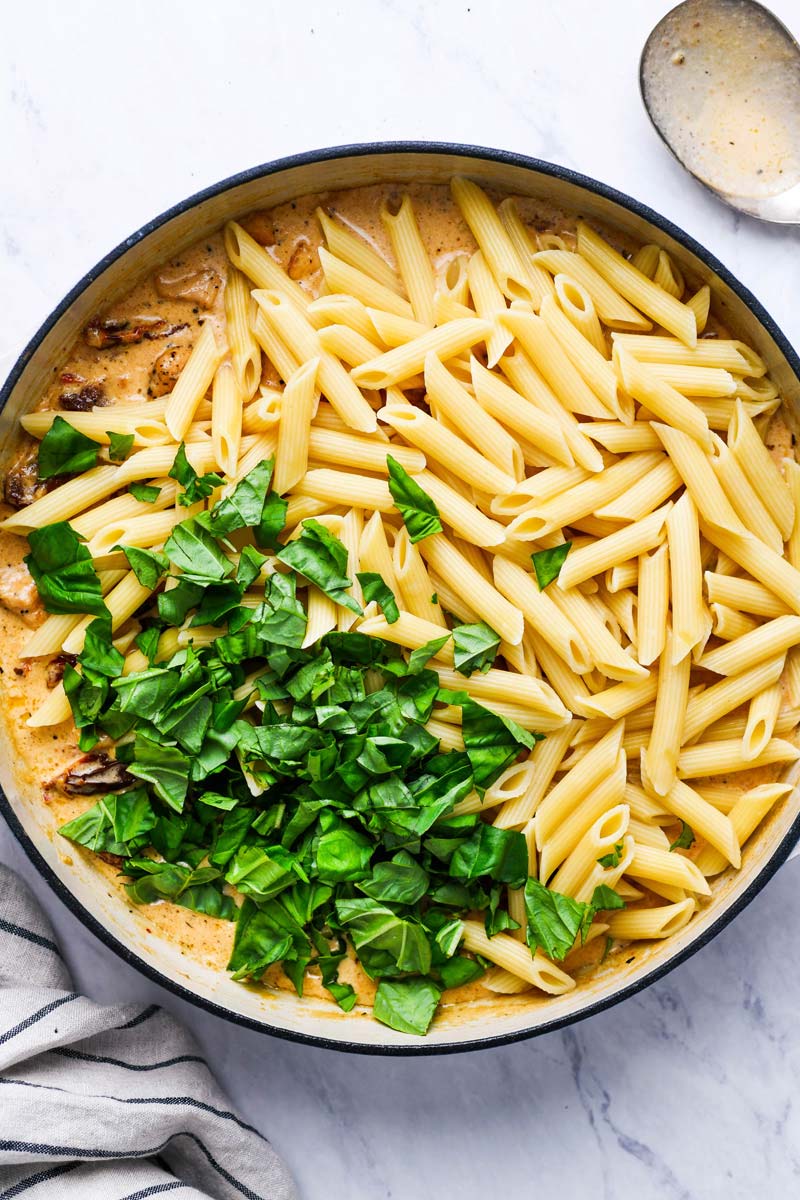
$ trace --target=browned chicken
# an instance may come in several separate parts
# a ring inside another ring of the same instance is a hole
[[[19,615],[26,624],[32,627],[40,626],[46,617],[46,613],[42,604],[35,584],[25,564],[21,563],[0,569],[0,603],[7,609]]]
[[[156,274],[154,280],[156,291],[162,298],[188,301],[204,309],[211,309],[222,284],[221,276],[211,268],[188,272],[184,269],[168,267]]]

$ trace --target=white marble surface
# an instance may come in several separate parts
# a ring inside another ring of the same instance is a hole
[[[800,250],[797,231],[760,226],[723,208],[683,174],[657,141],[640,106],[636,80],[638,54],[648,30],[669,6],[666,0],[569,0],[439,1],[431,3],[307,0],[289,6],[268,0],[116,5],[85,0],[30,2],[4,9],[2,117],[4,172],[0,261],[7,303],[0,328],[0,353],[14,351],[83,272],[136,226],[190,192],[259,161],[328,144],[384,139],[428,138],[477,143],[525,152],[581,170],[651,203],[708,246],[762,299],[795,344],[800,343],[797,285]],[[79,985],[97,998],[157,1000],[189,1022],[245,1116],[266,1131],[295,1171],[304,1200],[349,1196],[367,1200],[417,1200],[553,1193],[616,1200],[633,1196],[701,1200],[788,1197],[800,1191],[799,1031],[800,959],[794,951],[800,908],[797,863],[786,866],[744,914],[707,949],[648,992],[578,1027],[531,1042],[483,1053],[420,1061],[367,1059],[294,1046],[237,1029],[179,1002],[127,968],[83,929],[39,880],[3,826],[0,856],[28,876],[52,916]],[[799,0],[773,0],[779,16],[800,29]]]

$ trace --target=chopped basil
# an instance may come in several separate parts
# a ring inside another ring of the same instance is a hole
[[[464,881],[471,881],[483,875],[516,888],[523,886],[528,874],[528,853],[526,839],[518,831],[502,829],[480,822],[470,837],[458,847],[450,861],[449,875]]]
[[[624,908],[624,900],[611,888],[606,885],[599,885],[594,889],[590,904],[595,913],[599,911],[615,910]]]
[[[464,697],[462,703],[462,732],[466,751],[473,769],[475,785],[484,788],[490,786],[506,768],[517,759],[521,748],[532,748],[539,736],[523,729],[513,720],[494,713],[468,697]]]
[[[109,458],[111,462],[116,463],[124,461],[128,456],[133,448],[134,438],[134,433],[122,434],[111,431],[106,431],[109,438]]]
[[[572,546],[572,542],[566,542],[557,546],[536,552],[531,555],[532,560],[538,584],[540,590],[544,590],[548,585],[558,578],[561,568]]]
[[[381,608],[388,622],[393,623],[399,619],[399,611],[395,596],[380,574],[371,572],[359,572],[356,576],[362,588],[365,601],[370,602],[375,601]]]
[[[313,519],[303,521],[303,532],[300,537],[290,542],[276,556],[304,577],[337,603],[359,614],[362,610],[360,604],[347,592],[353,581],[346,576],[348,557],[347,548],[322,525]]]
[[[182,570],[184,579],[202,585],[221,581],[232,573],[234,568],[232,563],[221,550],[213,536],[200,526],[196,519],[189,519],[175,526],[164,546],[164,552],[169,561]]]
[[[56,415],[52,424],[40,443],[38,451],[38,476],[41,481],[62,475],[75,475],[86,471],[95,466],[101,445],[97,442],[80,432],[60,415]]]
[[[67,522],[58,522],[29,531],[28,538],[31,552],[24,560],[33,578],[45,609],[50,613],[79,613],[99,616],[108,614],[102,595],[100,582],[93,565],[91,555],[81,539]]]
[[[402,980],[381,979],[375,997],[373,1012],[376,1019],[393,1029],[407,1033],[423,1035],[427,1032],[436,1010],[441,996],[441,989],[429,978],[410,978]]]
[[[688,849],[694,844],[695,836],[693,829],[689,824],[682,820],[680,833],[673,843],[669,847],[670,851],[674,851],[678,849]]]
[[[125,873],[137,876],[134,883],[126,885],[127,894],[135,903],[146,904],[166,899],[197,912],[232,921],[236,915],[236,905],[232,898],[222,892],[219,880],[220,872],[212,866],[200,866],[193,869],[177,864],[161,863],[148,859],[133,859],[125,863]]]
[[[32,568],[56,596],[71,594],[73,575],[84,589],[71,611],[93,615],[78,662],[65,668],[64,686],[84,750],[104,734],[117,740],[117,754],[136,786],[101,800],[62,832],[93,851],[121,855],[129,898],[138,905],[167,901],[237,924],[229,967],[234,978],[259,981],[267,967],[278,964],[300,995],[312,966],[333,1000],[348,1012],[359,998],[338,973],[349,946],[378,988],[374,1015],[397,1029],[422,1034],[431,1022],[443,990],[480,978],[484,965],[461,951],[464,916],[481,913],[489,936],[517,927],[505,908],[506,890],[527,885],[527,846],[520,832],[495,828],[474,813],[453,815],[455,805],[494,780],[538,737],[473,700],[465,692],[444,691],[430,661],[453,636],[458,667],[469,672],[489,667],[500,642],[485,624],[458,626],[410,653],[380,639],[338,630],[305,647],[308,621],[301,590],[307,581],[354,611],[346,546],[318,521],[305,520],[300,536],[280,547],[286,504],[270,492],[271,463],[261,463],[213,507],[177,523],[161,551],[120,546],[141,585],[154,591],[167,574],[167,587],[144,603],[135,644],[147,659],[145,669],[123,672],[124,656],[113,646],[111,625],[87,549],[67,523],[31,533]],[[463,751],[444,751],[427,727],[437,699],[462,706]],[[378,602],[390,622],[400,614],[397,601],[379,574],[360,574],[366,600]],[[196,500],[211,495],[213,479],[198,479],[179,452],[175,475]],[[155,658],[179,627],[189,644]],[[267,526],[280,563],[258,549]],[[200,625],[204,632],[193,646],[192,631]],[[243,593],[259,588],[255,605]]]
[[[257,526],[261,520],[273,471],[273,458],[261,462],[248,473],[234,488],[230,495],[220,500],[209,513],[202,514],[197,520],[215,536],[224,535],[241,528]]]
[[[108,794],[80,815],[60,827],[59,834],[96,852],[106,852],[124,856],[131,856],[148,843],[147,836],[155,825],[156,817],[145,788],[137,788],[119,795]]]
[[[602,866],[608,868],[616,867],[620,862],[624,846],[622,841],[615,844],[613,850],[597,859],[597,862]]]
[[[624,902],[616,892],[604,885],[595,888],[590,902],[581,902],[552,890],[533,878],[529,878],[525,886],[525,900],[528,928],[527,932],[528,942],[533,951],[540,947],[547,957],[556,960],[563,959],[572,948],[578,936],[583,941],[597,911],[624,908]]]
[[[186,454],[185,443],[181,442],[173,463],[168,473],[170,477],[175,479],[184,489],[178,496],[178,503],[188,507],[200,500],[207,498],[215,489],[223,484],[224,480],[218,475],[214,473],[209,473],[200,477],[189,462]]]
[[[498,634],[484,622],[473,624],[464,624],[453,629],[454,652],[454,662],[456,670],[467,677],[476,671],[483,673],[489,669],[494,661],[501,640]]]
[[[430,641],[412,652],[409,658],[407,669],[410,674],[418,674],[427,664],[450,639],[451,634],[447,633],[440,637]]]
[[[408,531],[411,542],[416,543],[433,534],[441,532],[443,528],[436,504],[424,490],[391,455],[387,455],[388,483],[390,493]]]
[[[154,590],[160,580],[169,568],[169,561],[166,555],[156,551],[130,546],[121,545],[114,548],[122,550],[129,565],[139,583],[143,586]]]
[[[129,491],[137,501],[148,503],[154,503],[159,499],[161,492],[160,488],[149,485],[139,482],[131,482],[128,486]]]

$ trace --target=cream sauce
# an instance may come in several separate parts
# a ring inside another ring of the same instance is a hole
[[[773,197],[800,183],[800,53],[790,37],[770,13],[744,0],[691,0],[667,15],[652,36],[643,61],[643,87],[652,118],[679,159],[695,175],[717,191],[731,197]]]

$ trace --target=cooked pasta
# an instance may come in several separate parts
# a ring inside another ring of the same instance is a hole
[[[120,345],[105,361],[115,399],[73,409],[54,388],[21,423],[28,436],[5,493],[27,498],[4,513],[0,535],[9,566],[0,570],[1,686],[31,748],[52,742],[63,762],[120,748],[122,784],[95,807],[44,779],[65,837],[120,859],[131,905],[174,899],[147,911],[159,930],[169,921],[190,940],[182,913],[195,906],[236,977],[266,987],[301,984],[309,960],[308,988],[350,1007],[374,995],[374,1014],[407,1034],[426,1030],[443,990],[460,999],[567,993],[601,957],[631,941],[669,938],[714,902],[717,876],[758,852],[759,826],[773,807],[796,804],[782,776],[800,757],[800,474],[780,412],[781,397],[762,357],[726,329],[714,293],[659,244],[637,247],[565,218],[548,231],[525,198],[496,199],[468,178],[431,193],[416,183],[308,198],[227,225],[214,253],[227,253],[225,287],[202,318],[174,303],[165,317],[180,351],[167,366],[153,341]],[[248,947],[248,920],[292,924],[267,964]],[[78,345],[65,369],[94,376],[97,362]],[[156,394],[147,399],[126,382],[149,372]],[[112,812],[146,814],[135,835]],[[556,903],[565,932],[557,937],[546,906]],[[409,988],[418,1007],[395,1008]]]

